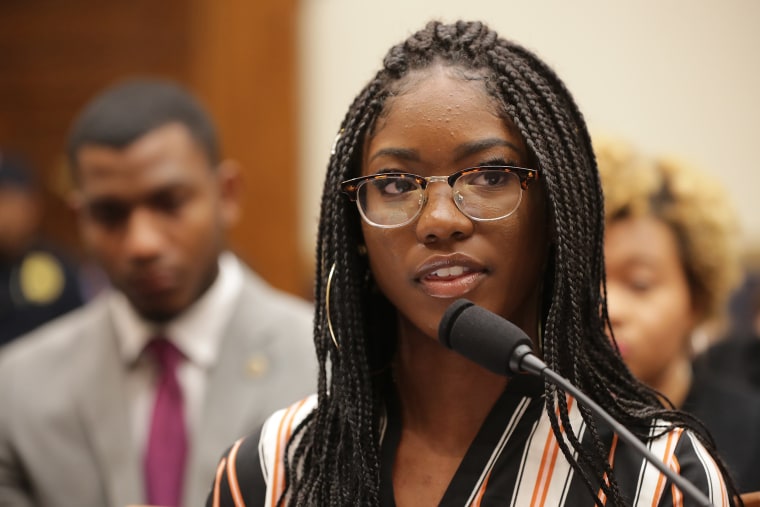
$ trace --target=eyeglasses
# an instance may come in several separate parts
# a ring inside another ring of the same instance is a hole
[[[476,221],[493,221],[508,217],[519,207],[523,192],[538,176],[538,170],[509,166],[481,166],[461,170],[449,176],[436,176],[424,177],[410,173],[396,172],[381,173],[352,179],[342,182],[339,187],[357,206],[362,217],[368,224],[383,228],[393,228],[408,224],[419,215],[427,200],[426,188],[432,182],[446,182],[452,189],[452,198],[458,209],[469,218]]]

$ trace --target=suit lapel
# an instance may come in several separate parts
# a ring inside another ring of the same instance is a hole
[[[117,342],[112,322],[108,315],[106,301],[100,301],[102,311],[98,313],[98,321],[94,322],[86,339],[82,341],[87,347],[79,353],[98,360],[88,362],[89,371],[82,377],[93,384],[82,390],[84,394],[80,402],[80,408],[85,428],[90,438],[96,460],[103,475],[102,482],[105,486],[108,504],[120,506],[143,502],[143,492],[138,453],[134,448],[126,402],[124,365],[117,349]]]
[[[253,431],[252,413],[256,409],[252,394],[252,382],[256,381],[247,371],[251,359],[262,338],[257,322],[255,304],[251,293],[250,278],[247,272],[245,285],[239,298],[221,344],[216,364],[209,375],[204,401],[201,424],[193,438],[188,471],[185,483],[185,499],[205,498],[214,478],[215,464],[225,450],[237,439]]]
[[[202,505],[214,478],[216,465],[223,452],[237,439],[255,432],[273,412],[314,392],[317,374],[311,339],[313,318],[306,303],[285,297],[272,289],[255,274],[246,269],[243,288],[224,332],[216,364],[209,372],[204,398],[202,419],[192,438],[189,467],[185,482],[185,505]]]

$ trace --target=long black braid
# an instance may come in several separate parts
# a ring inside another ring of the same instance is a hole
[[[516,125],[526,142],[546,188],[553,228],[550,259],[544,282],[542,354],[547,365],[570,380],[644,440],[649,438],[653,418],[691,428],[715,457],[714,445],[700,424],[687,414],[662,407],[660,395],[633,378],[604,332],[608,323],[603,254],[603,198],[588,131],[572,97],[555,73],[528,50],[503,39],[480,22],[459,22],[449,25],[433,22],[387,53],[383,68],[355,99],[345,117],[329,163],[323,192],[317,247],[315,343],[319,361],[318,406],[295,431],[288,446],[286,489],[280,503],[328,506],[378,505],[380,494],[379,428],[389,376],[388,364],[395,344],[387,342],[395,333],[396,314],[392,306],[366,282],[370,267],[357,246],[363,243],[357,210],[339,191],[339,182],[360,174],[363,142],[384,109],[386,99],[398,91],[407,73],[437,64],[482,74],[487,91],[503,108],[502,114]],[[546,410],[563,454],[584,480],[594,498],[601,487],[611,505],[624,505],[594,418],[583,408],[582,414],[594,442],[591,449],[583,448],[569,420],[566,396],[548,383],[545,387]],[[730,497],[737,492],[728,478]],[[332,343],[330,322],[339,348]],[[715,458],[727,478],[721,460]]]

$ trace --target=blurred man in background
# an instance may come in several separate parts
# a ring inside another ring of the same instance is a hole
[[[308,303],[271,288],[226,249],[226,233],[239,217],[240,174],[236,164],[220,157],[215,128],[206,112],[188,92],[173,83],[153,80],[128,81],[107,90],[87,105],[74,124],[69,137],[69,154],[76,191],[75,201],[84,243],[109,277],[112,287],[81,309],[49,324],[0,356],[0,505],[54,507],[120,506],[143,503],[173,507],[202,505],[214,475],[217,459],[229,442],[256,429],[270,412],[313,391],[317,376],[312,341],[312,309]],[[262,239],[262,248],[278,248]]]

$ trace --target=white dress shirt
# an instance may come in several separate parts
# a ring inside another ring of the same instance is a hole
[[[243,286],[243,270],[237,258],[227,251],[219,257],[219,271],[216,279],[199,300],[170,322],[159,326],[143,319],[134,309],[123,294],[117,291],[112,291],[109,302],[115,324],[119,350],[127,371],[126,388],[134,444],[142,453],[146,445],[154,401],[158,373],[152,360],[141,353],[150,338],[158,335],[165,336],[186,356],[178,370],[178,380],[183,391],[185,415],[188,435],[192,435],[200,420],[208,373],[216,361],[223,334]]]

